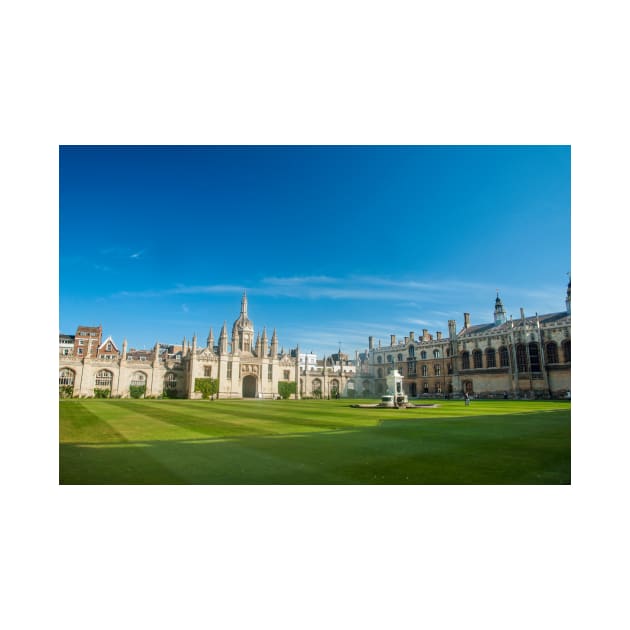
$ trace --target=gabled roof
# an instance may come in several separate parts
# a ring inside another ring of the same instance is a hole
[[[106,347],[107,343],[111,343],[113,347],[115,352],[119,353],[119,350],[115,343],[111,337],[112,336],[108,336],[99,347],[98,350],[99,351],[103,350]]]

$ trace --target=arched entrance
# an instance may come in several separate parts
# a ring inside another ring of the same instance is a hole
[[[257,394],[257,380],[256,376],[248,375],[243,378],[243,398],[255,398]]]

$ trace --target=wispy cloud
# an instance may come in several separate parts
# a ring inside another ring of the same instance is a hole
[[[140,250],[140,251],[133,253],[129,256],[129,258],[134,259],[138,259],[143,255],[145,250]]]

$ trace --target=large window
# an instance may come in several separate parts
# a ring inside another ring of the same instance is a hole
[[[164,382],[164,388],[167,389],[176,389],[177,383],[177,379],[175,374],[171,372],[170,372],[165,375]]]
[[[486,366],[489,368],[495,368],[496,366],[496,357],[495,350],[492,348],[488,348],[486,351]]]
[[[503,346],[499,348],[500,366],[503,367],[509,367],[509,354],[507,346]]]
[[[438,349],[434,349],[433,352],[433,358],[437,359],[440,358],[440,350]]]
[[[473,351],[473,364],[474,368],[482,368],[482,352],[477,349]]]
[[[428,375],[428,366],[426,365],[422,365],[422,375],[423,377],[427,377]]]
[[[68,368],[64,368],[59,371],[59,385],[62,386],[74,385],[75,374],[74,371]]]
[[[563,352],[564,362],[567,363],[571,362],[571,342],[570,340],[566,340],[562,342],[562,348]]]
[[[470,356],[468,351],[464,351],[462,354],[462,369],[469,369],[470,367]]]
[[[541,369],[540,364],[540,360],[538,344],[535,342],[531,342],[529,345],[529,354],[531,370],[533,372],[540,372]]]
[[[204,365],[204,377],[211,377],[212,375],[212,366],[208,365]]]
[[[415,355],[415,348],[412,344],[412,346],[410,346],[408,352],[409,350],[409,355],[410,357],[414,357]]]
[[[411,360],[408,363],[408,375],[415,375],[416,373],[416,362]]]
[[[422,352],[421,350],[421,359],[423,359],[423,360],[427,358],[427,353],[424,349]]]
[[[545,347],[546,351],[546,357],[547,363],[559,363],[557,342],[552,341],[547,343]]]
[[[524,344],[518,344],[516,347],[516,351],[517,367],[519,372],[528,372],[527,357],[526,348]]]
[[[107,370],[101,370],[96,374],[95,381],[95,386],[99,388],[111,388],[113,376],[112,373]]]
[[[147,377],[145,373],[141,372],[135,372],[132,376],[130,385],[135,387],[142,386],[146,386]]]
[[[382,359],[383,360],[381,355],[378,355],[377,358],[377,363],[380,364],[382,363]]]
[[[434,366],[434,370],[435,376],[441,376],[441,368],[440,364],[435,364]]]

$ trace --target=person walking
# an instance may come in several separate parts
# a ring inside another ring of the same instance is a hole
[[[470,405],[470,397],[468,393],[466,392],[464,397],[465,401],[465,405],[468,406]]]

